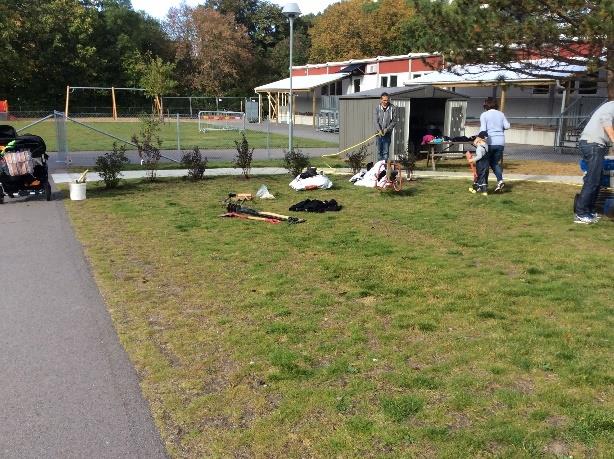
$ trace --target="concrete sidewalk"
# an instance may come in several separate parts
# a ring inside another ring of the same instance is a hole
[[[582,185],[582,176],[531,175],[525,174],[505,174],[505,181],[527,181],[553,183],[561,183],[575,185]],[[417,171],[415,175],[418,178],[455,179],[472,179],[471,173],[459,172],[431,171]],[[265,167],[261,168],[253,168],[249,174],[255,176],[264,175],[279,175],[288,174],[287,170],[283,168],[271,167]],[[205,176],[226,176],[241,175],[241,169],[231,168],[212,168],[205,171]],[[54,173],[52,176],[55,183],[69,183],[79,178],[80,173]],[[187,175],[187,170],[177,169],[175,170],[159,170],[156,174],[160,177],[181,177]],[[145,171],[126,171],[122,172],[122,178],[127,179],[136,179],[145,177]],[[324,172],[329,175],[351,175],[350,169],[344,168],[337,168],[335,169],[325,169]],[[87,177],[88,181],[93,182],[101,180],[97,173],[89,173]]]
[[[8,199],[0,208],[0,271],[2,275],[0,291],[0,369],[0,458],[165,458],[166,454],[148,406],[141,393],[138,376],[119,341],[107,310],[91,274],[80,245],[76,240],[61,201],[46,202],[39,197]]]

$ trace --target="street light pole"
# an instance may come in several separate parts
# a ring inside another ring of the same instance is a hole
[[[294,122],[293,115],[294,110],[293,107],[293,94],[292,77],[293,55],[293,25],[294,19],[298,17],[301,13],[297,3],[287,3],[281,12],[289,19],[290,28],[289,51],[289,103],[288,107],[289,113],[289,139],[288,143],[289,147],[289,152],[292,152],[293,148],[293,126]]]

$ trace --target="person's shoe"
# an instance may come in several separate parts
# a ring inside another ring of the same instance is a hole
[[[600,221],[600,215],[595,212],[591,212],[590,214],[589,212],[589,216],[596,222]]]
[[[476,189],[472,187],[473,188],[469,188],[469,192],[473,194],[476,194],[477,192],[477,190]]]
[[[582,216],[576,214],[574,219],[574,223],[583,224],[591,224],[596,223],[597,220],[591,217],[590,215]]]
[[[488,192],[486,191],[481,191],[480,194],[484,196],[488,196]]]
[[[505,185],[503,181],[502,180],[498,182],[496,187],[494,191],[497,192],[503,192],[503,189]]]

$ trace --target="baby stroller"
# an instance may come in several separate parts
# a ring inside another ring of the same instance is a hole
[[[52,196],[50,184],[48,180],[48,168],[47,161],[49,157],[46,153],[46,145],[41,137],[33,135],[18,135],[12,126],[0,125],[0,205],[4,202],[5,195],[12,198],[20,196],[44,194],[47,201],[51,200]]]

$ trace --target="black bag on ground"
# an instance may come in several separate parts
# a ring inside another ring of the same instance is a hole
[[[288,209],[291,211],[298,211],[315,212],[320,213],[328,211],[337,211],[341,210],[342,206],[338,204],[336,200],[332,199],[328,201],[324,201],[313,199],[307,199],[293,205]]]

